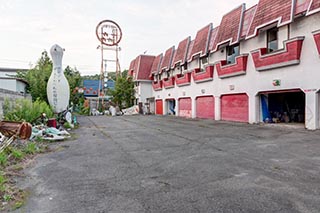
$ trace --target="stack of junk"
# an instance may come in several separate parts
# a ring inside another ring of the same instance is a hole
[[[43,112],[39,117],[32,122],[33,125],[27,122],[0,121],[0,152],[1,152],[12,143],[17,139],[26,140],[36,140],[41,139],[39,140],[54,141],[60,141],[71,137],[69,133],[64,127],[70,127],[70,129],[74,127],[76,120],[70,120],[67,116],[66,118],[58,121],[54,118],[48,120]]]

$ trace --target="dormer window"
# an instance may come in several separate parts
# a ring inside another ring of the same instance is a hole
[[[270,53],[274,51],[278,50],[278,29],[279,28],[276,27],[272,28],[268,30],[267,31],[267,52]]]
[[[234,44],[236,45],[227,46],[226,49],[226,58],[227,64],[231,64],[235,63],[235,58],[240,55],[240,51],[239,44]]]
[[[202,65],[204,65],[208,63],[208,57],[204,57],[201,59]]]
[[[170,71],[167,72],[167,77],[165,78],[169,79],[170,77]]]
[[[182,67],[181,65],[181,70],[188,70],[188,66],[186,62]]]
[[[154,82],[157,82],[158,80],[158,75],[154,75]]]

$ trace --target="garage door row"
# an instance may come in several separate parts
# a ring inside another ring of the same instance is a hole
[[[231,95],[225,95],[221,97],[221,120],[231,121],[248,122],[249,115],[248,104],[248,96],[245,94],[235,94]],[[196,111],[196,117],[206,119],[215,119],[215,101],[213,96],[203,96],[198,98],[197,96],[195,105]],[[178,101],[178,110],[179,108],[178,116],[190,118],[192,117],[192,102],[191,98],[180,98]],[[156,114],[161,115],[163,114],[163,100],[156,100]]]

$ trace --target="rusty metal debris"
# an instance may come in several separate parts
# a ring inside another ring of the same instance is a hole
[[[1,121],[0,121],[0,133],[4,136],[0,144],[0,152],[1,152],[7,147],[16,139],[18,138],[23,140],[28,139],[30,138],[32,131],[32,127],[30,123],[24,122]]]

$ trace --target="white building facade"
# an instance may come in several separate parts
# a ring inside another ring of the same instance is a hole
[[[246,9],[244,4],[224,15],[219,26],[208,25],[198,31],[194,39],[188,38],[180,42],[177,48],[173,47],[153,59],[152,67],[148,70],[153,88],[139,91],[141,97],[143,92],[147,96],[140,102],[150,104],[147,100],[154,100],[155,114],[174,114],[178,116],[253,123],[267,122],[272,123],[304,123],[306,128],[312,130],[320,128],[320,78],[320,0],[260,0],[256,6]]]

